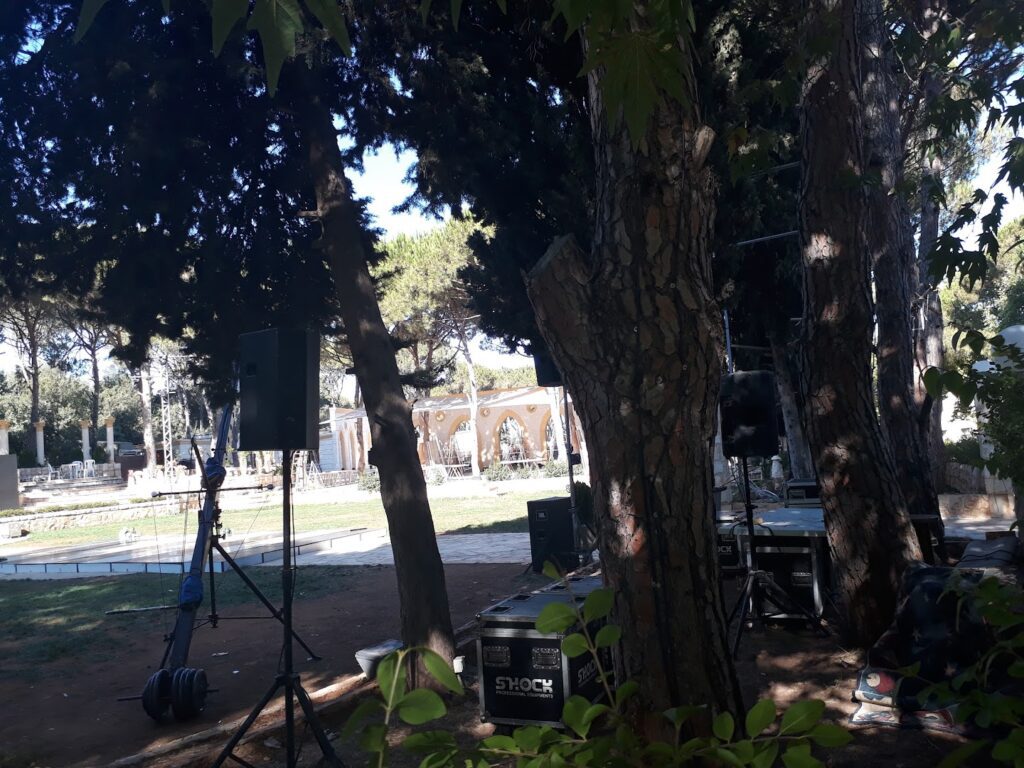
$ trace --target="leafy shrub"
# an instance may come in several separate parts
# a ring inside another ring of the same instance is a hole
[[[839,725],[820,722],[825,711],[824,701],[797,701],[778,718],[775,704],[769,700],[758,701],[738,726],[732,714],[723,711],[713,718],[712,735],[681,739],[686,720],[703,711],[702,707],[675,707],[662,713],[676,732],[673,741],[649,741],[636,731],[625,714],[627,704],[640,688],[632,681],[613,688],[598,651],[618,644],[621,628],[609,623],[593,634],[587,629],[588,622],[608,617],[615,599],[611,589],[599,589],[589,594],[581,606],[559,602],[546,605],[535,623],[538,632],[566,632],[574,625],[582,630],[564,635],[561,650],[572,659],[590,653],[605,691],[605,703],[592,703],[581,696],[571,696],[562,707],[566,730],[533,726],[519,727],[510,735],[493,735],[467,751],[460,750],[452,733],[445,730],[415,731],[401,742],[401,748],[422,757],[421,767],[444,768],[467,765],[482,768],[499,765],[544,766],[586,766],[590,768],[643,765],[655,768],[712,764],[769,768],[780,754],[788,768],[809,768],[823,764],[811,755],[813,746],[836,747],[849,743],[851,735]],[[430,689],[407,689],[406,671],[412,653],[439,684],[457,696],[465,693],[461,681],[442,658],[428,648],[399,650],[382,660],[376,673],[380,696],[364,700],[351,715],[341,734],[346,737],[359,733],[359,747],[373,755],[367,764],[385,767],[390,747],[388,732],[395,718],[415,727],[443,718],[448,711],[442,698]],[[544,573],[555,572],[548,562]]]
[[[370,492],[375,492],[380,490],[380,479],[378,471],[375,467],[369,467],[366,471],[359,473],[356,484],[359,490]]]
[[[498,462],[492,462],[488,467],[483,470],[483,474],[485,479],[492,482],[504,481],[514,479],[515,474],[509,466]]]
[[[1022,627],[1021,607],[1024,603],[1024,591],[1016,584],[1005,583],[992,576],[975,583],[961,577],[960,573],[953,572],[945,590],[957,594],[959,601],[968,601],[993,633],[993,641],[986,652],[973,664],[965,668],[948,682],[934,684],[923,692],[919,698],[943,702],[956,702],[956,718],[959,723],[972,722],[988,734],[984,737],[975,739],[958,748],[942,761],[939,768],[952,768],[964,763],[977,753],[987,749],[995,761],[1016,766],[1024,763],[1024,698],[1020,694],[1020,683],[1024,678],[1024,633]],[[1007,675],[1013,681],[1009,687],[1005,685]]]
[[[955,442],[946,442],[945,445],[946,456],[949,461],[965,465],[976,466],[980,465],[981,460],[980,443],[977,437],[973,436],[965,436]]]
[[[443,485],[448,480],[447,475],[443,468],[435,466],[429,466],[424,469],[425,480],[429,484],[435,486]]]
[[[548,461],[543,467],[542,471],[544,477],[550,478],[567,476],[568,472],[568,464],[564,461]]]

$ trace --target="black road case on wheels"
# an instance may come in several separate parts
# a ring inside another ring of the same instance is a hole
[[[565,602],[576,601],[581,606],[586,595],[601,584],[598,578],[582,580],[572,585],[572,595],[565,589],[552,588],[532,594],[518,594],[486,609],[478,615],[479,627],[477,655],[480,672],[480,707],[482,720],[500,724],[562,726],[562,711],[565,700],[572,695],[580,695],[594,703],[604,697],[604,689],[599,678],[596,660],[588,653],[569,659],[561,650],[562,637],[580,630],[577,625],[562,633],[541,633],[536,630],[535,623],[544,606],[554,601]],[[609,649],[601,649],[601,664],[607,674],[612,675],[612,658]],[[593,621],[588,629],[593,638],[605,621]]]

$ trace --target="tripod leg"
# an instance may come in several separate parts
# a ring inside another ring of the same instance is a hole
[[[210,610],[209,619],[213,628],[217,627],[219,618],[216,607],[215,574],[213,551],[217,546],[216,534],[212,534],[211,541],[210,550],[208,554],[209,578],[210,596]]]
[[[259,588],[218,542],[213,544],[220,555],[239,576],[247,586],[272,614],[274,618],[283,623],[283,617],[281,613]],[[309,655],[312,660],[317,661],[322,660],[302,639],[293,629],[291,635]]]
[[[736,636],[733,645],[732,654],[734,659],[738,657],[739,649],[743,634],[751,600],[753,599],[754,583],[756,576],[752,571],[748,576],[744,586],[744,591],[737,605],[740,608],[739,619]]]
[[[727,626],[731,626],[733,621],[736,617],[742,607],[748,600],[749,590],[750,575],[748,574],[745,579],[741,594],[731,611],[727,620]]]
[[[302,709],[307,724],[313,732],[327,765],[343,768],[343,763],[334,750],[319,720],[312,702],[300,682],[296,681],[294,687],[294,692]]]
[[[228,758],[233,758],[232,752],[258,717],[262,711],[274,696],[284,682],[279,676],[247,717],[241,726],[235,733],[213,763],[211,768],[220,768]]]
[[[823,625],[820,617],[815,615],[792,597],[782,588],[771,579],[768,579],[765,584],[765,589],[768,594],[772,596],[773,600],[781,606],[788,605],[792,609],[801,614],[810,622],[826,635],[828,634]]]

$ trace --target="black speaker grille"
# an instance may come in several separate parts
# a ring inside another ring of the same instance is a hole
[[[778,436],[775,403],[775,383],[773,373],[765,371],[733,373],[722,378],[720,405],[723,452],[727,457],[770,457],[778,452]]]
[[[275,328],[241,335],[239,363],[240,384],[239,449],[244,450],[298,450],[319,448],[319,337],[314,331]]]

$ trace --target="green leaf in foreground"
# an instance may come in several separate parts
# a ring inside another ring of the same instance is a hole
[[[78,22],[75,29],[74,40],[76,42],[80,41],[91,26],[97,14],[109,0],[83,0],[80,10]]]
[[[843,746],[852,740],[852,734],[847,730],[838,725],[830,723],[818,723],[808,734],[812,741],[820,746],[827,747],[838,747]]]
[[[747,736],[751,738],[758,736],[774,721],[776,712],[774,701],[767,699],[761,699],[748,711],[745,721],[745,727]]]
[[[572,607],[564,603],[554,602],[543,607],[535,623],[537,631],[545,634],[563,632],[573,625],[577,620],[576,614]]]
[[[409,692],[398,702],[397,709],[398,716],[405,722],[411,725],[419,725],[444,716],[446,712],[446,707],[438,694],[429,689],[419,688]]]
[[[722,712],[714,718],[712,725],[712,730],[715,736],[725,742],[731,741],[735,726],[733,716],[728,712]]]
[[[589,649],[586,640],[582,634],[574,633],[563,637],[561,644],[561,648],[567,657],[571,658],[575,658],[587,653]]]
[[[246,17],[249,5],[248,0],[213,0],[211,11],[212,21],[212,44],[214,55],[219,55],[232,30],[238,22]]]
[[[465,692],[461,682],[450,665],[437,653],[428,649],[420,649],[419,654],[424,666],[434,679],[452,692],[460,695]]]
[[[824,714],[825,706],[824,702],[819,700],[808,700],[797,702],[788,708],[783,716],[780,728],[780,735],[791,735],[805,733],[816,725]]]

